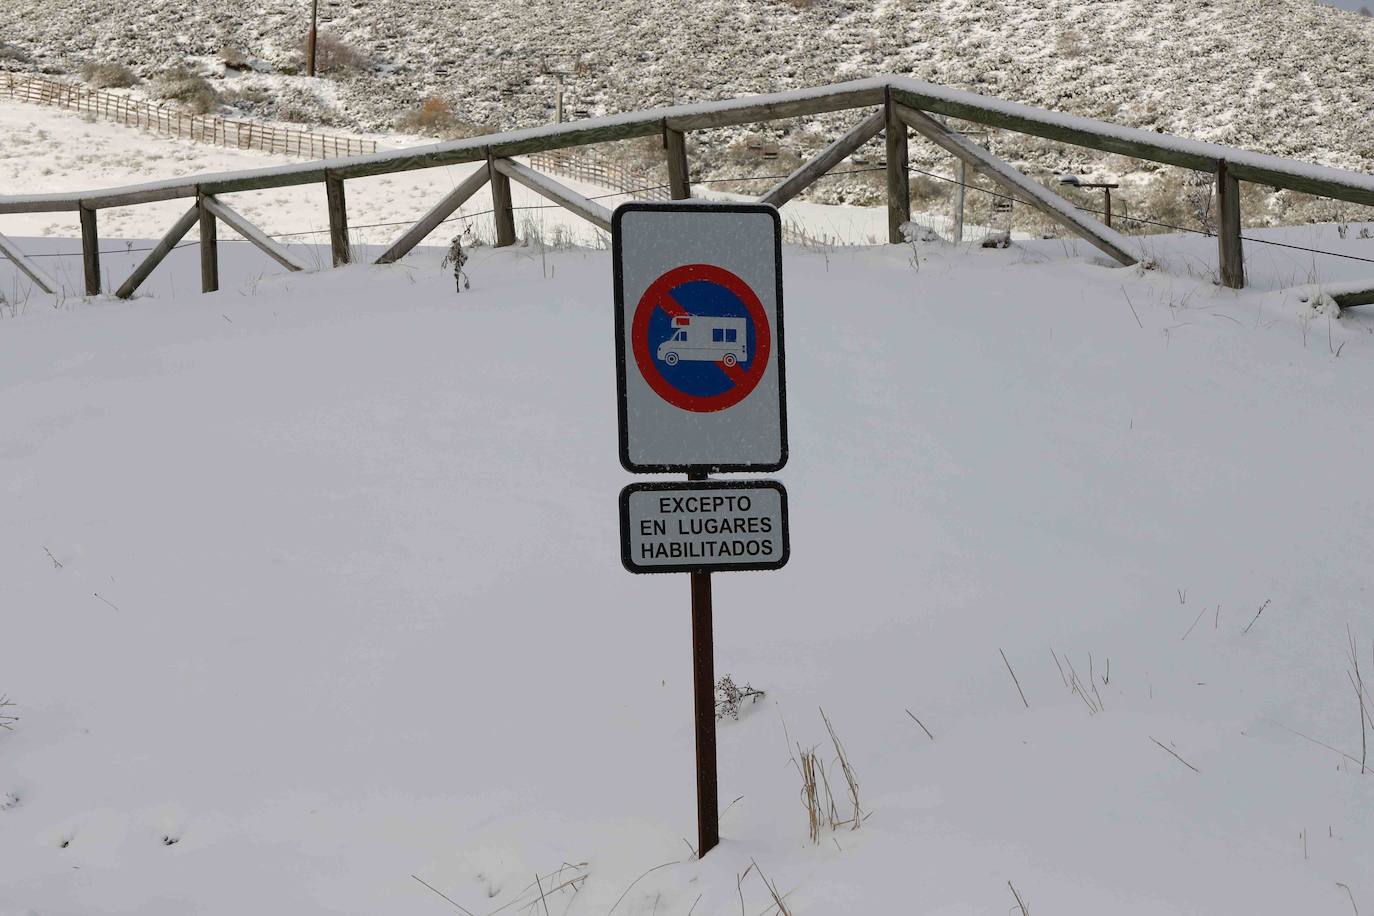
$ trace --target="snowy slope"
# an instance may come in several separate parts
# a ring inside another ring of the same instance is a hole
[[[29,914],[456,913],[414,874],[472,913],[539,912],[536,874],[552,914],[766,913],[756,862],[798,916],[846,913],[1008,913],[1011,882],[1036,914],[1339,913],[1374,902],[1374,776],[1359,774],[1360,726],[1345,655],[1348,625],[1371,671],[1371,484],[1359,461],[1374,445],[1374,318],[1308,319],[1288,294],[1225,291],[1183,274],[1110,269],[1056,241],[995,251],[922,245],[918,271],[906,248],[786,250],[789,398],[793,559],[782,572],[716,576],[717,670],[768,692],[720,731],[724,844],[698,863],[682,839],[694,836],[687,584],[681,577],[632,577],[618,566],[614,497],[629,478],[616,464],[609,256],[601,251],[478,250],[461,298],[429,248],[396,265],[280,277],[241,246],[227,246],[222,293],[197,296],[195,251],[174,253],[144,299],[51,303],[34,295],[0,322],[0,686],[21,718],[0,742],[0,912]],[[810,845],[790,753],[827,741],[818,706],[832,719],[858,775],[866,822]],[[1060,679],[1069,664],[1104,708],[1096,713]],[[74,250],[74,241],[27,239],[26,250]]]
[[[320,5],[325,32],[344,38],[376,64],[370,72],[336,76],[344,120],[383,130],[430,93],[447,97],[463,120],[495,127],[529,126],[552,119],[556,70],[566,72],[567,111],[606,114],[658,105],[821,84],[876,73],[900,73],[1017,101],[1343,167],[1374,169],[1374,137],[1365,114],[1374,102],[1374,21],[1307,0],[866,0],[704,0],[685,10],[670,0],[599,0],[595,3],[446,0],[328,0]],[[7,0],[4,38],[32,56],[34,68],[74,72],[84,60],[123,61],[145,76],[186,55],[213,60],[230,47],[277,71],[299,67],[308,7],[284,0],[257,3],[73,0],[52,16],[50,0]],[[721,167],[734,131],[723,137],[702,136],[704,165]],[[1050,170],[1065,165],[1063,155],[1038,150],[1038,164]],[[786,148],[805,151],[812,140],[795,131],[783,140]],[[225,87],[252,82],[233,75]]]

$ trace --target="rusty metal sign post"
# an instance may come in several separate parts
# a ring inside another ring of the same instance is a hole
[[[620,461],[632,473],[686,473],[687,483],[631,484],[620,495],[621,561],[633,573],[684,572],[690,574],[699,857],[719,843],[711,572],[780,569],[790,553],[786,491],[777,481],[711,481],[710,473],[781,470],[787,459],[783,341],[780,219],[775,207],[759,204],[627,203],[616,209],[612,223]]]

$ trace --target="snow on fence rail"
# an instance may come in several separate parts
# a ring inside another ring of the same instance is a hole
[[[240,149],[251,149],[312,159],[335,158],[376,153],[377,141],[314,132],[182,111],[174,107],[143,102],[121,94],[25,74],[6,72],[0,80],[0,95],[15,100],[64,108],[175,137]]]
[[[433,206],[377,260],[389,264],[404,256],[484,185],[490,183],[497,247],[516,243],[511,179],[601,227],[610,221],[605,207],[510,157],[546,155],[593,144],[651,136],[661,136],[671,199],[691,197],[686,135],[692,131],[858,109],[861,117],[850,130],[759,198],[780,207],[877,134],[884,134],[889,243],[900,243],[911,213],[908,135],[914,131],[994,183],[1010,198],[1033,207],[1122,265],[1139,262],[1139,246],[932,116],[944,116],[1077,146],[1191,169],[1215,176],[1220,283],[1236,289],[1245,286],[1239,182],[1249,181],[1364,205],[1374,205],[1374,175],[1321,166],[1035,108],[900,76],[880,76],[822,87],[626,113],[402,149],[230,173],[201,175],[81,193],[0,196],[0,213],[79,211],[86,294],[101,292],[97,214],[100,209],[181,198],[193,200],[189,208],[115,294],[127,299],[193,225],[199,224],[203,291],[218,289],[216,226],[222,220],[241,233],[254,228],[235,213],[232,223],[218,194],[320,183],[325,185],[334,266],[350,261],[345,180],[474,161],[483,165]],[[10,242],[0,248],[40,288],[54,293],[41,271]],[[1374,304],[1374,279],[1362,290],[1347,291],[1342,305]],[[269,255],[280,260],[280,249],[259,230],[248,237]]]

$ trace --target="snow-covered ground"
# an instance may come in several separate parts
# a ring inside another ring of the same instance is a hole
[[[1150,237],[1157,270],[1110,268],[1082,242],[1022,241],[1005,250],[943,245],[786,248],[787,352],[792,560],[781,572],[715,576],[717,672],[767,692],[719,727],[723,845],[695,862],[688,588],[682,576],[632,577],[619,566],[615,494],[631,478],[617,465],[609,253],[590,249],[476,248],[462,295],[430,246],[396,264],[287,275],[247,245],[223,246],[222,292],[202,297],[194,247],[173,253],[134,301],[38,296],[0,263],[0,686],[20,720],[0,735],[0,914],[377,913],[753,914],[770,912],[765,874],[794,914],[1014,912],[1013,884],[1033,914],[1342,914],[1374,905],[1374,775],[1361,775],[1362,728],[1346,650],[1353,635],[1365,677],[1374,677],[1374,613],[1370,609],[1374,487],[1358,463],[1374,446],[1374,314],[1317,315],[1285,287],[1374,276],[1371,264],[1249,244],[1250,291],[1216,288],[1214,239]],[[794,757],[819,745],[843,817],[850,813],[819,708],[845,743],[867,820],[809,842]],[[45,154],[55,172],[39,176],[3,129],[5,192],[114,184],[131,178],[105,156],[66,161],[78,133]],[[450,180],[435,173],[348,185],[354,223],[423,211]],[[74,288],[79,275],[73,226],[4,215],[0,228]],[[107,219],[106,282],[120,280],[179,207]],[[234,202],[274,232],[322,225],[322,192],[313,193]],[[1324,225],[1263,237],[1374,258],[1374,241]],[[196,149],[184,171],[271,162],[267,157]]]

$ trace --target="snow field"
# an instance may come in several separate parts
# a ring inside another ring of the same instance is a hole
[[[782,572],[715,576],[717,669],[768,694],[719,729],[723,845],[700,863],[689,859],[694,816],[687,583],[682,576],[632,577],[619,567],[614,497],[631,478],[616,463],[609,253],[589,250],[477,249],[461,297],[430,247],[395,265],[282,276],[247,246],[224,246],[223,292],[201,297],[194,250],[174,253],[136,301],[27,298],[0,323],[0,688],[20,703],[15,731],[0,735],[0,890],[0,913],[455,912],[413,874],[476,914],[537,904],[533,877],[587,878],[548,896],[551,913],[714,914],[763,911],[771,898],[750,867],[756,862],[796,914],[1006,912],[1012,881],[1034,913],[1336,913],[1374,898],[1369,776],[1359,775],[1359,712],[1345,676],[1346,625],[1369,654],[1370,484],[1357,463],[1374,438],[1365,396],[1374,367],[1374,318],[1307,316],[1288,292],[1229,292],[1188,276],[1192,241],[1156,240],[1171,272],[1111,269],[1073,243],[1024,242],[1004,251],[922,244],[918,271],[908,248],[785,250],[789,404],[792,561]],[[817,707],[830,716],[858,774],[866,822],[809,844],[792,755],[828,740]],[[1262,284],[1298,267],[1251,256]],[[77,250],[75,240],[21,239],[26,251]],[[1069,663],[1101,712],[1064,685]]]

